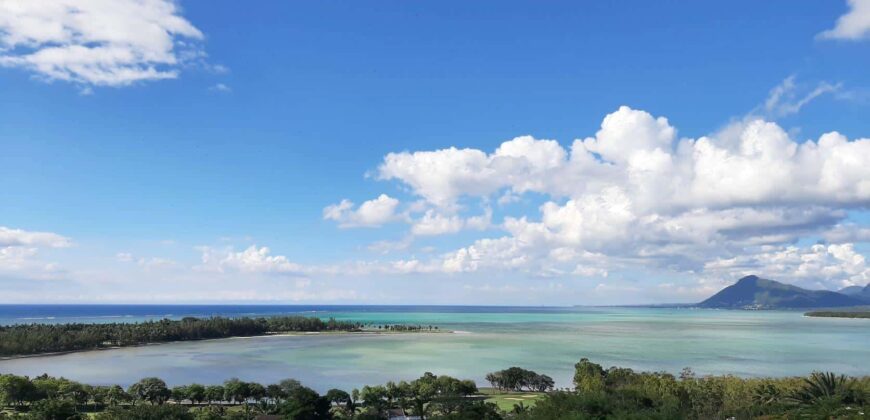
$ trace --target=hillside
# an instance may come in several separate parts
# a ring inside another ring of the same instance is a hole
[[[699,307],[708,308],[753,309],[805,308],[824,308],[866,305],[868,303],[865,299],[831,291],[809,290],[771,280],[764,279],[751,275],[740,279],[734,284],[725,288],[711,297],[698,304]]]
[[[866,299],[870,299],[870,283],[866,286],[850,286],[839,290],[838,292],[849,296],[860,297]]]

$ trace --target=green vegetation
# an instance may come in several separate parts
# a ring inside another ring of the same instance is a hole
[[[144,378],[125,390],[119,386],[90,386],[65,379],[42,376],[31,379],[22,376],[0,375],[0,403],[7,409],[0,413],[0,419],[53,419],[76,420],[90,418],[105,420],[149,419],[188,419],[192,420],[253,419],[261,415],[274,415],[289,419],[384,419],[393,409],[430,419],[501,419],[501,414],[495,405],[474,397],[478,392],[475,382],[427,373],[413,381],[390,382],[384,385],[368,386],[348,392],[333,389],[322,395],[295,380],[289,379],[266,386],[233,378],[220,385],[207,386],[195,384],[170,388],[159,378]]]
[[[857,295],[848,295],[831,291],[821,290],[809,290],[771,280],[763,279],[753,275],[742,278],[732,285],[725,288],[697,305],[703,308],[761,309],[796,308],[825,308],[858,306],[867,304],[870,298]]]
[[[525,390],[543,392],[553,389],[554,385],[554,381],[551,377],[517,367],[512,367],[504,370],[490,373],[486,375],[486,380],[495,388],[499,390],[521,391]]]
[[[870,319],[870,311],[813,311],[805,313],[806,316],[815,317],[824,317],[847,318],[863,318]]]
[[[36,324],[0,326],[0,356],[11,356],[99,349],[100,348],[131,346],[155,343],[263,335],[271,333],[335,331],[359,331],[364,326],[360,323],[339,321],[332,319],[325,321],[315,317],[284,316],[265,318],[228,318],[216,317],[203,319],[195,318],[186,318],[176,321],[166,319],[162,320],[136,323],[76,324]]]
[[[539,399],[543,397],[546,393],[534,392],[520,392],[499,390],[494,388],[481,388],[479,392],[482,398],[487,402],[494,403],[501,410],[507,413],[514,413],[518,411],[523,411],[532,408]]]
[[[333,419],[384,419],[397,412],[434,420],[518,419],[522,420],[599,419],[863,419],[870,411],[870,377],[854,378],[819,372],[804,378],[766,378],[744,379],[731,376],[697,377],[688,367],[678,376],[661,372],[636,372],[628,368],[612,367],[608,369],[582,358],[574,367],[574,390],[538,392],[513,390],[537,389],[528,381],[545,375],[514,367],[487,375],[502,388],[478,390],[472,381],[427,373],[415,380],[365,387],[349,392],[333,389],[322,395],[292,379],[265,386],[233,378],[220,385],[193,384],[169,388],[160,378],[145,378],[125,389],[118,386],[90,386],[61,378],[0,375],[0,419],[75,420],[89,418],[101,420],[151,419],[204,420],[255,419],[262,414],[300,420]]]

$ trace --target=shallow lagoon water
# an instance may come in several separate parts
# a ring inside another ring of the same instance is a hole
[[[335,387],[346,389],[393,380],[412,379],[427,371],[477,380],[482,385],[485,373],[514,365],[545,373],[555,378],[558,386],[570,386],[575,361],[585,357],[606,366],[616,365],[643,370],[661,370],[676,373],[688,365],[700,374],[732,374],[742,376],[774,376],[803,375],[818,369],[856,375],[870,375],[870,319],[807,318],[801,312],[779,311],[738,311],[667,308],[533,308],[441,307],[288,307],[268,309],[246,307],[245,314],[311,312],[319,316],[373,323],[431,324],[457,333],[420,333],[371,335],[333,334],[239,338],[167,344],[0,361],[0,372],[33,375],[45,373],[95,384],[129,384],[145,376],[159,376],[172,385],[196,382],[217,384],[230,377],[267,383],[293,377],[320,391]],[[177,309],[172,317],[201,314],[194,308]],[[140,314],[126,317],[135,320],[157,317]],[[59,312],[52,319],[64,323],[64,316]],[[11,323],[11,314],[4,320],[0,309],[0,322]],[[229,314],[210,307],[210,314]],[[77,315],[79,320],[90,315]],[[112,319],[115,315],[99,315]]]

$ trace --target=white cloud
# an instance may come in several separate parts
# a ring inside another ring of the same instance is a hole
[[[870,33],[870,0],[848,0],[849,10],[847,13],[839,17],[834,28],[822,32],[818,36],[824,39],[857,40],[867,37]]]
[[[147,270],[151,270],[155,269],[164,268],[176,267],[177,263],[173,260],[165,258],[155,257],[146,258],[142,257],[137,260],[137,264]]]
[[[16,271],[23,270],[32,266],[33,264],[31,258],[38,254],[37,248],[25,247],[11,246],[9,247],[0,248],[0,270],[9,271]]]
[[[171,0],[46,0],[34,1],[0,0],[0,65],[27,69],[46,81],[61,80],[88,86],[123,86],[142,81],[176,78],[183,62],[203,56],[199,48],[187,41],[199,41],[204,35],[180,14],[175,2]]]
[[[713,273],[719,272],[749,274],[756,274],[789,282],[797,282],[807,287],[837,289],[847,286],[858,285],[863,286],[870,282],[870,270],[863,255],[856,252],[852,243],[826,245],[818,244],[803,248],[794,246],[762,247],[753,252],[749,252],[732,258],[714,260],[705,265],[706,271]]]
[[[490,158],[481,150],[449,148],[435,151],[391,153],[387,155],[379,169],[379,178],[384,179],[398,179],[412,187],[415,192],[433,204],[445,206],[452,205],[456,198],[463,194],[486,195],[500,186],[500,182],[494,177],[498,174],[489,166]]]
[[[603,277],[615,267],[637,265],[697,273],[711,260],[735,258],[760,246],[785,246],[802,238],[820,236],[845,219],[851,209],[870,206],[870,139],[850,140],[835,131],[823,135],[816,140],[796,141],[778,124],[757,117],[738,121],[706,137],[677,139],[676,130],[667,119],[623,106],[605,118],[596,136],[574,141],[569,150],[552,140],[537,140],[527,135],[504,142],[491,153],[475,149],[448,149],[387,154],[379,168],[379,178],[399,181],[431,206],[411,228],[413,234],[454,233],[470,225],[458,201],[471,198],[488,204],[492,198],[533,193],[546,197],[537,215],[508,216],[500,226],[509,236],[480,240],[434,260],[414,263],[415,270],[455,272],[469,272],[487,269],[518,269],[533,275],[574,275]],[[791,95],[793,79],[788,79],[767,105],[773,110],[792,113],[826,89],[824,85],[804,96]],[[557,248],[601,256],[590,261],[565,260]]]
[[[795,82],[796,76],[788,76],[782,83],[771,90],[764,104],[765,115],[771,117],[781,117],[798,113],[803,107],[815,99],[822,95],[839,91],[843,86],[840,84],[831,84],[827,82],[819,82],[815,88],[801,95],[798,94],[799,88]]]
[[[0,247],[23,246],[34,246],[41,247],[62,248],[72,246],[72,241],[68,238],[54,233],[46,232],[38,232],[28,231],[0,226]]]
[[[793,205],[801,203],[823,202],[832,206],[866,203],[870,198],[870,139],[850,140],[836,132],[827,133],[815,141],[796,142],[778,124],[758,119],[738,122],[711,136],[697,139],[684,139],[673,145],[675,129],[662,118],[654,118],[645,112],[623,107],[606,117],[596,137],[574,142],[568,159],[565,149],[552,149],[550,141],[535,141],[547,144],[552,160],[508,157],[498,153],[520,138],[504,143],[493,155],[474,149],[443,149],[438,151],[388,154],[380,168],[381,178],[399,180],[433,205],[450,207],[462,196],[485,197],[504,189],[545,194],[555,198],[593,196],[615,187],[621,189],[635,208],[672,212],[701,207],[732,207],[744,205]]]
[[[210,91],[218,92],[223,93],[229,93],[233,91],[230,87],[223,83],[217,83],[209,88]]]
[[[9,273],[21,278],[38,279],[55,279],[61,272],[56,263],[43,261],[39,258],[40,248],[66,248],[72,245],[71,239],[54,233],[28,231],[0,226],[0,274]]]
[[[459,217],[455,215],[449,216],[444,215],[433,210],[428,210],[423,216],[412,225],[411,232],[415,235],[439,235],[459,232],[462,228],[464,224],[463,220]]]
[[[845,224],[838,224],[823,234],[823,238],[827,241],[832,243],[859,242],[870,242],[870,227],[865,227],[851,223]]]
[[[413,242],[413,236],[409,235],[397,241],[385,240],[377,241],[368,245],[366,248],[369,251],[380,254],[388,254],[394,252],[403,251],[409,249]]]
[[[397,219],[396,210],[399,204],[398,200],[382,193],[378,198],[363,202],[357,209],[354,209],[354,204],[348,200],[342,200],[340,203],[328,206],[323,211],[323,218],[326,220],[332,220],[338,222],[340,227],[377,227]]]
[[[199,248],[202,253],[201,264],[197,268],[203,271],[216,271],[220,272],[233,271],[252,273],[268,273],[301,274],[305,272],[306,268],[299,264],[290,262],[287,257],[280,255],[270,255],[269,247],[259,247],[252,245],[242,251],[237,252],[230,248],[222,250],[206,247]]]
[[[668,120],[663,117],[655,118],[647,112],[635,110],[623,105],[616,112],[606,115],[596,136],[585,139],[583,145],[587,151],[599,154],[604,160],[619,163],[625,163],[640,156],[657,151],[669,152],[676,135],[676,129],[668,124]],[[642,160],[649,159],[645,155]]]
[[[446,215],[436,210],[428,209],[421,218],[413,222],[411,229],[412,235],[425,236],[439,235],[456,233],[464,229],[481,230],[486,230],[491,226],[492,210],[486,209],[484,214],[473,216],[466,219],[456,215]]]

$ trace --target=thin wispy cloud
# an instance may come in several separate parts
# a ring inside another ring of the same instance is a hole
[[[769,94],[763,106],[764,115],[772,118],[783,117],[799,113],[804,106],[823,95],[836,93],[842,91],[842,83],[833,84],[824,81],[817,83],[812,89],[807,90],[805,86],[798,86],[796,82],[796,76],[792,75],[783,80],[783,82],[772,89]]]

